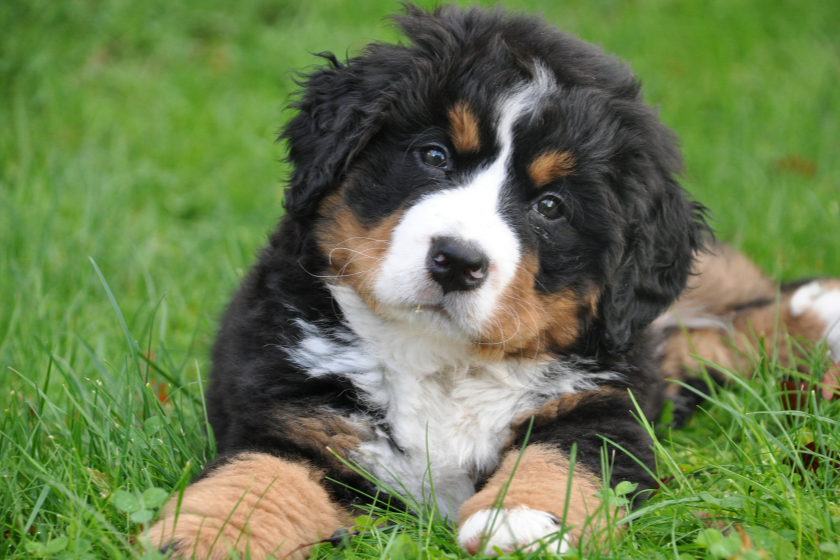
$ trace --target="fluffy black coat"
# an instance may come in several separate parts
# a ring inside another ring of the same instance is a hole
[[[325,471],[328,490],[341,502],[356,502],[375,492],[369,483],[339,462],[318,440],[301,434],[299,419],[364,417],[369,424],[389,433],[384,414],[364,398],[348,376],[310,376],[281,349],[295,346],[304,336],[300,324],[316,324],[340,345],[348,323],[328,288],[329,260],[318,240],[327,224],[323,201],[337,193],[361,225],[373,225],[479,169],[500,150],[489,129],[481,129],[481,150],[461,156],[456,168],[428,179],[423,168],[403,163],[418,143],[446,144],[446,108],[462,97],[468,98],[479,122],[490,123],[496,94],[533,78],[534,60],[539,60],[557,80],[557,91],[539,121],[523,124],[517,135],[517,149],[532,155],[544,144],[574,151],[576,172],[563,181],[564,221],[538,222],[520,213],[534,195],[510,189],[507,214],[523,246],[539,259],[534,289],[545,295],[567,288],[579,295],[596,286],[599,295],[595,314],[577,316],[579,332],[573,345],[548,349],[555,359],[592,373],[608,371],[622,373],[621,379],[600,384],[621,390],[583,398],[577,407],[552,417],[538,416],[528,436],[529,443],[548,442],[567,452],[576,444],[578,462],[599,474],[605,438],[632,452],[643,465],[653,468],[650,440],[633,416],[634,408],[623,389],[631,389],[648,418],[657,416],[663,397],[654,340],[646,328],[684,289],[695,251],[701,248],[707,230],[700,205],[689,200],[675,178],[682,164],[673,134],[659,121],[654,111],[642,103],[639,83],[627,67],[598,48],[545,25],[540,19],[485,10],[444,8],[428,13],[412,7],[395,19],[409,41],[403,45],[375,44],[343,63],[326,53],[327,65],[301,78],[302,93],[293,106],[298,112],[280,136],[288,142],[292,172],[285,200],[286,213],[225,313],[215,346],[207,405],[220,456],[207,473],[241,451],[257,451],[315,465]],[[655,483],[636,460],[621,451],[615,452],[611,483],[629,479],[651,489]],[[512,168],[516,178],[527,182],[528,157],[514,155]],[[523,443],[529,422],[513,427],[512,447]]]

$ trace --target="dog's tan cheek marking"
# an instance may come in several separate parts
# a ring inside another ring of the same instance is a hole
[[[477,353],[483,358],[493,360],[503,359],[509,355],[518,356],[520,353],[529,358],[536,358],[540,351],[536,342],[547,319],[545,311],[535,297],[533,289],[534,277],[538,269],[538,261],[534,255],[525,254],[520,263],[514,277],[498,300],[495,313],[487,323],[476,348]]]
[[[570,152],[547,151],[541,154],[532,161],[528,168],[528,174],[536,187],[541,188],[555,180],[570,174],[573,170],[575,162],[574,158]]]
[[[313,542],[330,535],[347,521],[349,514],[332,501],[324,488],[319,483],[323,475],[303,464],[293,463],[264,454],[246,453],[185,489],[179,508],[177,495],[166,505],[160,520],[149,531],[147,537],[152,547],[161,548],[171,544],[176,551],[176,558],[229,559],[231,550],[235,550],[243,559],[248,553],[252,559],[281,558],[303,543]],[[300,559],[308,556],[308,550],[296,553],[293,557]]]
[[[570,474],[570,464],[566,456],[552,446],[533,444],[526,447],[517,466],[520,450],[512,450],[507,453],[498,469],[490,478],[484,488],[465,502],[459,510],[458,521],[459,528],[471,516],[481,510],[493,508],[505,484],[511,481],[501,505],[506,508],[524,507],[551,513],[561,519],[566,508],[566,491]],[[601,500],[593,496],[601,491],[601,485],[596,476],[580,464],[576,464],[572,476],[571,493],[568,497],[567,527],[575,526],[571,532],[572,545],[576,545],[582,533],[586,519],[599,508]],[[589,527],[587,532],[595,528]]]
[[[538,270],[538,260],[534,254],[525,254],[513,279],[497,302],[495,315],[488,322],[475,349],[480,356],[487,359],[524,358],[537,359],[546,351],[567,348],[576,341],[580,330],[579,312],[582,304],[587,307],[592,304],[584,298],[583,302],[571,289],[564,289],[555,294],[540,294],[535,291],[535,276]]]
[[[560,348],[569,348],[577,339],[580,331],[579,312],[581,302],[573,291],[568,289],[558,294],[537,296],[542,303],[544,308],[548,310],[550,320],[545,330],[553,345]]]
[[[480,150],[480,135],[478,121],[468,104],[464,101],[458,101],[448,112],[448,116],[450,124],[450,135],[453,145],[458,153],[464,154],[476,152]]]
[[[371,294],[382,262],[388,251],[393,231],[399,222],[403,212],[398,212],[382,220],[371,228],[360,223],[343,201],[343,193],[339,191],[324,201],[321,207],[322,220],[318,225],[316,234],[318,246],[328,261],[328,272],[330,281],[351,286],[361,295],[371,309],[376,310],[377,304]]]

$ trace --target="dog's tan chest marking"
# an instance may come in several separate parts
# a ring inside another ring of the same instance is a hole
[[[276,430],[282,437],[291,441],[299,448],[310,450],[327,460],[331,468],[339,472],[352,470],[344,463],[359,446],[360,442],[370,437],[370,427],[364,424],[355,423],[348,418],[324,407],[303,410],[291,408],[280,408],[266,430]]]
[[[606,386],[602,386],[597,389],[563,394],[540,404],[536,409],[526,411],[514,420],[514,430],[517,431],[531,422],[532,417],[535,424],[549,423],[560,417],[570,413],[575,409],[583,405],[611,398],[617,395],[626,395],[626,390]]]

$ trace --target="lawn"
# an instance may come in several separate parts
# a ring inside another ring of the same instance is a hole
[[[208,367],[208,351],[220,312],[283,209],[284,147],[273,140],[290,113],[283,108],[294,88],[294,70],[317,64],[314,52],[357,53],[368,41],[397,39],[384,17],[399,8],[395,1],[203,0],[3,0],[0,4],[0,468],[0,558],[138,558],[137,537],[165,496],[183,486],[214,454],[204,423],[202,389]],[[642,76],[647,99],[681,138],[687,164],[683,184],[710,209],[719,237],[751,255],[766,271],[782,279],[840,273],[840,2],[781,0],[573,0],[562,3],[538,0],[507,3],[512,8],[544,14],[551,22],[622,57]],[[789,375],[769,355],[756,365],[756,378],[719,391],[687,427],[673,433],[658,427],[660,492],[622,522],[624,539],[573,554],[591,558],[840,558],[840,469],[825,456],[840,451],[840,404],[809,395],[800,412],[786,412],[777,379]],[[360,519],[367,533],[341,553],[323,545],[317,554],[353,558],[458,557],[449,524],[423,514],[389,517],[398,523],[382,529]],[[802,450],[809,444],[824,456],[810,470]],[[818,351],[813,358],[814,375],[820,378],[825,366]]]

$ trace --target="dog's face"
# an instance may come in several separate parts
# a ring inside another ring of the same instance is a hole
[[[483,358],[535,357],[573,351],[611,353],[620,350],[682,291],[703,226],[698,207],[688,201],[673,177],[681,163],[670,133],[638,98],[638,85],[629,70],[590,46],[545,26],[540,20],[448,8],[428,14],[409,7],[409,15],[398,19],[412,46],[374,45],[361,57],[309,75],[298,114],[285,131],[295,169],[286,203],[289,214],[314,221],[317,243],[327,262],[328,282],[350,286],[379,317],[438,330],[446,336],[464,338]]]

